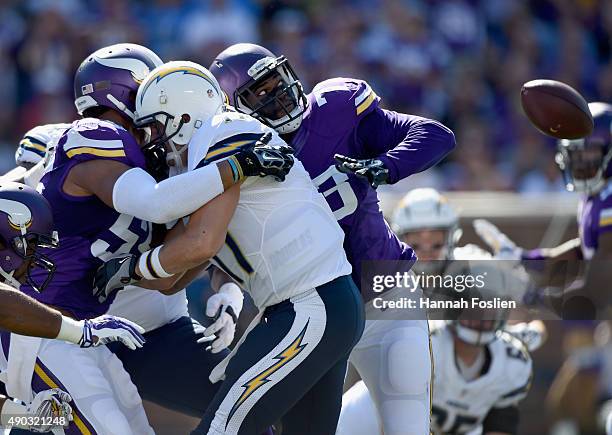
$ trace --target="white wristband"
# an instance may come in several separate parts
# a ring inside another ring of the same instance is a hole
[[[59,333],[58,334],[57,339],[62,340],[76,344],[80,344],[79,343],[83,335],[83,331],[84,321],[77,321],[66,316],[62,316],[62,321]]]
[[[235,312],[238,317],[243,307],[244,296],[242,291],[238,285],[232,282],[228,282],[220,286],[218,293],[223,293],[227,295],[230,299],[232,301],[231,305]]]
[[[157,246],[153,251],[151,255],[151,263],[154,270],[154,274],[158,275],[161,278],[168,278],[175,274],[167,273],[161,264],[159,256],[162,246]]]
[[[27,407],[20,402],[17,402],[7,397],[0,411],[0,427],[4,428],[8,428],[12,427],[26,429],[29,427],[26,425],[20,425],[14,423],[16,422],[22,422],[28,419],[18,418],[14,417],[22,417],[26,416],[27,412]],[[12,418],[12,422],[9,420]]]
[[[141,274],[145,279],[152,280],[162,278],[167,278],[174,275],[166,272],[162,265],[159,258],[159,253],[162,246],[158,246],[158,247],[152,250],[146,252],[141,255],[139,259],[139,269]]]

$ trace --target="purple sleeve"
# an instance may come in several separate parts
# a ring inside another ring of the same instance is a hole
[[[378,107],[361,120],[356,131],[357,139],[362,145],[366,154],[373,158],[379,158],[389,170],[389,183],[392,184],[415,173],[423,171],[433,166],[453,150],[456,144],[453,132],[441,123],[437,121],[417,116],[398,113]]]

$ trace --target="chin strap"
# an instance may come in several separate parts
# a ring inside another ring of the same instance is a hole
[[[172,141],[168,141],[172,151],[166,154],[166,161],[171,171],[175,174],[180,174],[185,172],[185,168],[183,164],[182,154],[187,150],[187,146],[183,145],[179,151],[176,147]],[[169,164],[172,162],[174,164]]]
[[[13,277],[15,271],[8,273],[1,268],[0,269],[0,275],[4,278],[4,282],[9,285],[17,289],[19,289],[21,285],[22,284]]]
[[[112,102],[120,111],[127,115],[130,119],[134,120],[135,116],[134,112],[130,111],[125,104],[120,101],[110,94],[107,94],[106,96],[108,100]]]

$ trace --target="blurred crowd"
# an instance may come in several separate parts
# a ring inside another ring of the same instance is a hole
[[[12,153],[21,134],[36,124],[70,120],[76,117],[72,102],[72,76],[80,61],[93,50],[115,42],[133,42],[149,46],[165,60],[190,59],[208,66],[216,53],[234,42],[259,42],[279,54],[287,55],[308,91],[319,81],[336,75],[368,79],[386,108],[438,118],[455,130],[459,148],[440,167],[415,180],[416,184],[426,184],[446,190],[515,190],[531,194],[564,189],[554,162],[554,143],[538,133],[528,123],[520,108],[519,93],[522,82],[537,78],[556,78],[575,86],[590,100],[612,101],[612,0],[114,0],[0,0],[0,65],[4,74],[0,84],[0,140],[1,170],[10,167]]]

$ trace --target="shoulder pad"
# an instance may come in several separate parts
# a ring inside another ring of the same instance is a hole
[[[504,331],[517,338],[525,345],[528,351],[536,351],[546,340],[546,329],[542,330],[533,324],[533,322],[522,322],[517,324],[507,325]]]
[[[610,199],[608,198],[612,198],[612,178],[610,181],[609,179],[603,189],[599,192],[599,196],[602,201],[605,201]]]
[[[317,84],[309,95],[308,100],[310,106],[311,116],[316,117],[316,121],[327,126],[335,132],[339,130],[348,130],[354,128],[362,118],[378,107],[380,99],[372,89],[368,83],[362,80],[343,78],[333,78]]]
[[[140,147],[132,136],[123,128],[112,122],[90,118],[85,118],[74,122],[61,138],[58,144],[62,149],[67,158],[82,161],[100,159],[108,159],[120,161],[130,166],[145,167],[144,158]]]
[[[54,148],[61,133],[71,126],[69,124],[48,124],[35,127],[29,130],[22,138],[15,154],[15,158],[17,166],[26,166],[35,164],[45,158],[48,148]]]
[[[194,169],[227,157],[235,153],[243,146],[250,145],[259,139],[264,133],[269,132],[274,136],[269,144],[284,143],[275,131],[251,116],[232,111],[228,111],[216,115],[202,125],[190,141],[188,153],[189,168]]]
[[[17,166],[24,166],[36,164],[47,156],[49,152],[52,152],[55,148],[59,139],[63,132],[70,128],[70,124],[62,123],[58,124],[50,124],[38,126],[31,129],[25,134],[20,142],[17,150],[15,154],[15,158]]]
[[[508,333],[502,332],[499,336],[498,341],[500,345],[497,351],[502,353],[493,357],[504,358],[504,378],[505,386],[504,391],[495,405],[497,408],[509,406],[517,403],[526,396],[530,388],[533,375],[533,363],[530,355],[525,345],[520,340]]]

